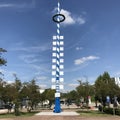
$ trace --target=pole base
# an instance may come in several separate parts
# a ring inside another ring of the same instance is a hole
[[[57,97],[55,99],[55,106],[53,112],[56,113],[60,113],[61,112],[60,99],[61,98]]]

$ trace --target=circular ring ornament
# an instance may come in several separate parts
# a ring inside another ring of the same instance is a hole
[[[63,22],[65,20],[65,16],[62,14],[55,14],[52,18],[54,22],[59,23]],[[60,20],[58,21],[57,19],[59,16]]]

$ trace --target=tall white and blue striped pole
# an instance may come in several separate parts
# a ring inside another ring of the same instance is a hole
[[[56,90],[55,97],[55,104],[54,111],[55,113],[59,113],[61,112],[60,99],[60,90],[63,89],[63,83],[64,79],[63,77],[64,73],[63,68],[64,70],[64,57],[63,59],[64,55],[64,40],[63,42],[64,36],[61,36],[60,33],[60,23],[64,21],[65,20],[65,16],[61,14],[60,13],[60,4],[58,1],[57,10],[57,14],[53,16],[53,21],[57,23],[57,35],[53,36],[53,48],[52,63],[52,81],[54,84],[52,85],[52,89],[55,89]]]

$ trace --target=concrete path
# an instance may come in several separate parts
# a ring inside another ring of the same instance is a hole
[[[41,115],[44,116],[42,115],[49,116],[54,116],[52,115],[57,116],[57,115],[62,116],[73,116],[80,115],[78,113],[71,111],[67,112],[63,112],[59,113],[49,112],[42,112],[35,114],[37,115]]]

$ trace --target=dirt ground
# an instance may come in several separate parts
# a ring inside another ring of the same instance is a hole
[[[1,120],[120,120],[120,117],[118,116],[103,117],[88,117],[74,116],[34,116],[30,117],[20,117],[12,118],[4,119],[0,119]]]

